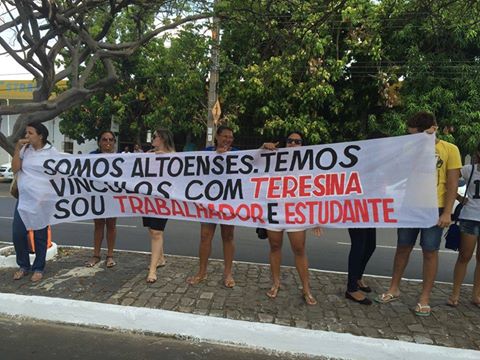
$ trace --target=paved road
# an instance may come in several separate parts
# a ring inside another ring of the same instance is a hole
[[[348,255],[350,243],[347,231],[343,230],[326,229],[325,235],[319,239],[310,234],[307,243],[307,249],[311,268],[325,270],[345,272],[347,268]],[[169,220],[165,234],[165,250],[167,254],[190,256],[197,256],[198,252],[199,224],[195,222]],[[236,260],[260,263],[268,263],[268,248],[267,241],[258,239],[253,228],[237,227],[235,235],[236,239]],[[390,276],[396,242],[396,232],[392,229],[379,229],[377,249],[368,265],[366,272],[373,275]],[[147,232],[142,226],[140,218],[120,218],[118,224],[117,249],[144,251],[149,251],[149,242]],[[93,223],[89,221],[54,225],[53,230],[54,241],[61,245],[71,245],[92,246]],[[10,225],[15,200],[8,195],[8,184],[0,182],[0,228],[5,230],[0,233],[0,241],[11,242]],[[441,250],[440,257],[440,265],[437,280],[451,283],[453,269],[457,254],[448,250]],[[410,263],[404,275],[408,278],[417,279],[421,277],[422,269],[421,249],[416,248],[411,257]],[[223,258],[221,241],[217,233],[214,242],[212,258]],[[286,248],[283,253],[283,264],[293,266],[294,262],[291,252]],[[465,283],[473,283],[474,261],[471,262]],[[288,247],[288,240],[283,246]]]
[[[107,330],[63,325],[25,319],[14,319],[6,317],[0,317],[0,353],[2,359],[17,360],[31,359],[42,360],[86,359],[121,360],[146,359],[179,360],[222,360],[226,359],[239,360],[257,360],[280,359],[280,356],[252,350],[194,342],[163,337],[112,331]],[[293,360],[307,359],[302,357],[292,357]],[[326,359],[319,357],[315,359]]]

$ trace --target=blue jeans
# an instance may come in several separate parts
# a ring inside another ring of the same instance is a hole
[[[18,201],[16,202],[12,226],[12,236],[16,254],[16,260],[19,267],[23,270],[27,272],[31,271],[36,272],[43,272],[45,267],[47,248],[47,239],[48,235],[46,226],[44,229],[34,231],[35,252],[36,256],[33,265],[30,265],[29,249],[28,242],[28,233],[23,221],[20,216],[18,210]]]

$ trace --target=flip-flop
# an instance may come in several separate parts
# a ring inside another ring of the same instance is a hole
[[[111,268],[115,266],[116,266],[116,262],[114,261],[113,256],[106,256],[105,264],[107,268]]]
[[[306,303],[308,305],[312,306],[317,304],[317,301],[311,293],[304,293],[303,296]]]
[[[13,276],[13,280],[19,280],[28,275],[28,272],[22,269],[18,269],[18,270],[14,272]]]
[[[278,293],[280,289],[280,286],[277,286],[273,285],[266,293],[267,297],[272,298],[270,299],[274,299],[276,298]]]
[[[385,304],[399,299],[399,296],[396,296],[390,293],[383,293],[374,298],[374,300],[378,303]]]
[[[418,302],[415,308],[415,315],[425,317],[427,317],[431,315],[431,307],[427,304],[428,305],[423,305],[419,303]]]
[[[37,282],[41,280],[42,280],[43,276],[43,273],[41,272],[34,272],[31,278],[32,283],[33,282]]]
[[[477,307],[478,308],[480,308],[480,302],[477,302],[472,300],[471,303],[473,305]]]
[[[196,285],[206,280],[207,279],[207,275],[206,275],[203,277],[201,277],[197,275],[189,277],[186,280],[187,283],[191,285]]]
[[[85,267],[92,267],[94,266],[101,261],[101,257],[99,256],[94,255],[90,260],[85,262]]]

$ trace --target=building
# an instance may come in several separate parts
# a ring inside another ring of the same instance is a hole
[[[35,88],[35,82],[27,80],[0,80],[0,106],[15,104],[28,101],[32,99],[33,91]],[[96,141],[90,141],[80,144],[64,135],[59,131],[59,124],[61,119],[57,117],[43,124],[49,129],[49,141],[60,151],[68,153],[76,154],[80,151],[83,153],[88,153],[97,147]],[[0,131],[6,136],[10,136],[18,115],[5,115],[1,120]],[[0,149],[0,165],[10,161],[11,157],[4,149]]]

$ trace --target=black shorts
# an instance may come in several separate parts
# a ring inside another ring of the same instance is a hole
[[[144,227],[148,227],[151,229],[159,231],[164,231],[168,219],[151,217],[142,217]]]

